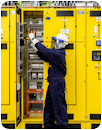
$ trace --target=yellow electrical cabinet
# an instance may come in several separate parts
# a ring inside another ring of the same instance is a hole
[[[1,54],[1,101],[2,105],[1,109],[1,113],[3,117],[7,116],[7,119],[2,119],[2,124],[11,124],[11,122],[15,124],[15,128],[22,129],[26,129],[43,128],[43,110],[45,102],[47,87],[48,89],[48,84],[47,80],[49,64],[38,59],[36,55],[32,49],[29,45],[29,40],[25,39],[24,42],[25,43],[24,50],[24,69],[23,67],[24,74],[22,77],[17,73],[16,68],[17,64],[16,63],[16,35],[16,24],[20,22],[20,15],[21,17],[21,23],[24,24],[24,33],[23,37],[26,37],[30,32],[35,33],[37,38],[48,48],[51,48],[52,37],[56,37],[57,34],[62,33],[66,34],[69,39],[69,44],[65,47],[66,57],[66,61],[67,73],[65,79],[66,85],[65,94],[67,106],[68,121],[71,128],[84,129],[92,129],[96,128],[100,125],[101,121],[101,9],[99,8],[21,8],[21,14],[19,15],[13,11],[17,8],[11,9],[6,9],[2,8],[2,10],[6,16],[1,16],[1,41],[2,45]],[[21,83],[21,110],[20,107],[20,101],[16,101],[17,89],[16,87],[20,85]],[[36,101],[35,98],[39,98],[37,95],[43,96],[43,101]],[[43,74],[43,79],[36,79]],[[41,68],[38,71],[38,63]],[[19,117],[21,112],[21,118]],[[33,67],[36,66],[36,69]]]
[[[11,7],[13,8],[1,8],[1,122],[4,127],[9,128],[16,128],[20,121],[20,99],[18,100],[19,95],[18,94],[18,83],[20,88],[20,77],[16,69],[17,63],[16,65],[17,47],[17,43],[16,39],[17,33],[17,22],[20,22],[20,12],[19,14],[20,9],[16,7]],[[20,92],[20,89],[19,90]]]
[[[86,37],[87,41],[86,46],[87,44],[87,55],[86,53],[87,58],[86,62],[87,66],[87,72],[86,76],[87,80],[87,91],[86,89],[87,93],[87,120],[95,120],[96,118],[95,119],[96,115],[98,117],[101,112],[101,103],[100,105],[101,99],[101,87],[100,89],[101,84],[101,80],[100,76],[101,70],[101,49],[100,44],[97,44],[101,41],[100,28],[100,22],[101,18],[99,16],[98,18],[98,14],[100,10],[96,10],[98,11],[92,9],[88,10],[87,8],[88,15],[87,13],[87,33]],[[95,17],[95,13],[97,14],[97,17]],[[94,105],[94,110],[93,108]],[[91,58],[92,56],[92,60]]]

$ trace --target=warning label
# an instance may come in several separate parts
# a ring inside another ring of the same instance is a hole
[[[1,29],[1,39],[3,39],[3,29]]]

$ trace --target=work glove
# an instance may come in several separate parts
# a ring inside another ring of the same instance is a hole
[[[36,39],[34,34],[32,32],[31,34],[30,32],[29,37],[31,41],[34,45],[35,47],[35,44],[39,42],[40,41]]]
[[[30,34],[28,35],[30,40],[32,41],[35,37],[36,36],[32,33],[28,33]]]
[[[31,41],[31,45],[33,48],[35,52],[35,53],[39,50],[34,46],[40,41],[36,39],[34,34],[32,33],[29,34],[29,38]]]

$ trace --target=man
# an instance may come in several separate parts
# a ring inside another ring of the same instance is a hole
[[[46,62],[49,62],[48,78],[47,79],[49,83],[49,84],[46,97],[44,112],[44,128],[48,129],[55,128],[54,120],[55,121],[56,119],[56,124],[57,128],[68,128],[68,123],[67,108],[65,98],[65,82],[64,78],[66,74],[66,69],[65,52],[65,46],[68,45],[68,39],[66,35],[64,34],[58,34],[56,38],[56,42],[54,42],[53,47],[53,49],[49,49],[47,48],[43,45],[35,38],[34,34],[30,33],[29,36],[30,39],[32,43],[32,45],[35,51],[37,51],[37,55]]]

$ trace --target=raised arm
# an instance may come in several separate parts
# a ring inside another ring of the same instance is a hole
[[[30,33],[32,34],[29,34],[30,39],[32,42],[33,49],[35,46],[37,49],[37,53],[41,59],[42,59],[48,62],[52,62],[53,64],[54,60],[54,57],[57,56],[58,56],[58,52],[52,49],[49,49],[44,46],[44,45],[39,42],[39,39],[38,41],[35,37],[34,39],[34,34]]]

